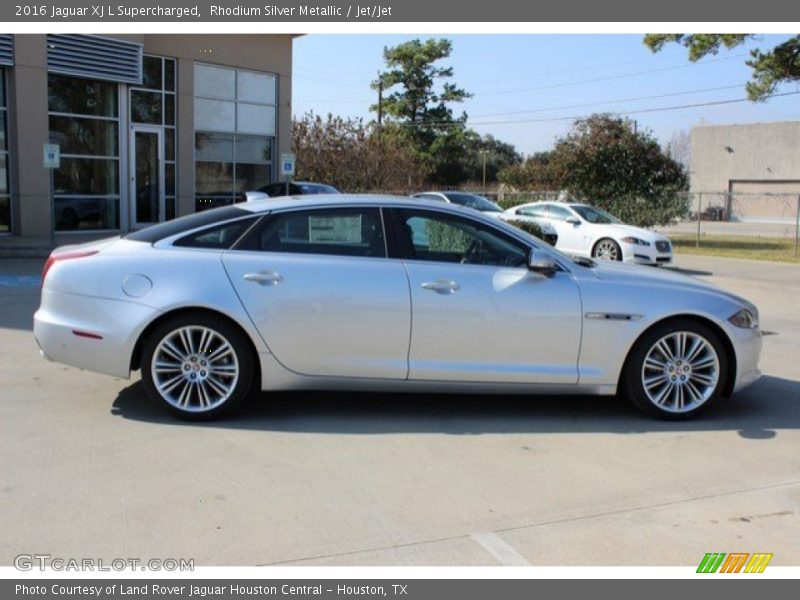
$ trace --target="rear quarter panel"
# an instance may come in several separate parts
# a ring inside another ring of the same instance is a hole
[[[119,301],[119,310],[123,313],[117,320],[116,326],[126,330],[122,350],[130,357],[136,342],[147,326],[158,317],[170,311],[189,308],[200,308],[216,311],[232,319],[242,327],[252,340],[258,353],[269,351],[244,309],[230,282],[221,262],[221,251],[213,250],[170,248],[154,248],[148,243],[128,241],[123,239],[101,253],[85,259],[67,260],[55,264],[47,276],[45,289],[60,294],[71,294],[78,303],[81,297]],[[144,307],[150,310],[141,311],[125,308],[132,305]],[[125,284],[134,280],[136,285]]]

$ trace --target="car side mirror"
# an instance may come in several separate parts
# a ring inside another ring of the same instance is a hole
[[[540,250],[534,249],[530,251],[528,258],[528,269],[533,272],[539,273],[548,277],[552,276],[558,269],[557,265],[553,259],[547,254]]]
[[[566,222],[575,226],[577,226],[581,224],[581,220],[575,217],[570,217],[566,219]]]

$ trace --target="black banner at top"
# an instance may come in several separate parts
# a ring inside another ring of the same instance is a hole
[[[543,22],[784,22],[796,20],[798,12],[795,3],[784,0],[765,0],[755,3],[738,0],[672,0],[668,2],[644,2],[640,0],[561,0],[557,2],[538,0],[384,0],[372,4],[367,0],[322,2],[316,3],[275,0],[145,0],[103,2],[99,0],[26,1],[0,3],[0,20],[6,22],[212,22],[216,21],[282,23],[325,22]]]

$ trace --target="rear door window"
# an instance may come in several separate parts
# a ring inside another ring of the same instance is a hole
[[[316,209],[283,212],[273,215],[266,224],[256,229],[237,249],[258,250],[268,252],[274,252],[385,258],[387,254],[381,211],[374,207],[356,207],[350,208]]]

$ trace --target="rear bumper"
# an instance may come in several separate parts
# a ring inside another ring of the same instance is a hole
[[[124,378],[128,378],[130,374],[130,361],[136,341],[145,324],[155,317],[157,310],[137,303],[75,295],[43,289],[41,306],[34,316],[34,336],[45,359],[79,368]]]

